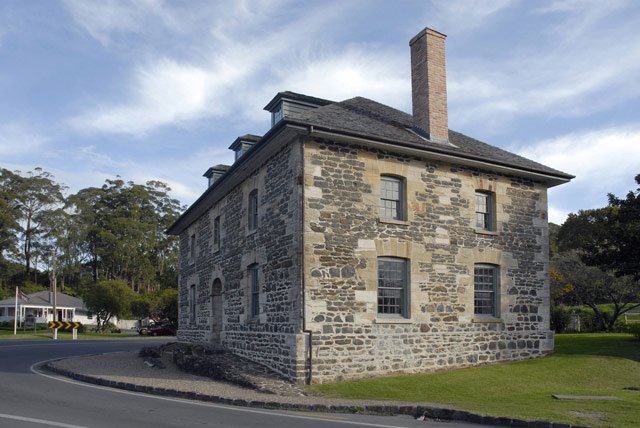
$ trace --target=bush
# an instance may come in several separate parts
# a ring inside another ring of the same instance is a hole
[[[630,324],[626,324],[624,328],[625,332],[632,334],[636,339],[640,340],[640,323],[628,323]]]
[[[558,333],[564,333],[567,329],[569,325],[570,321],[571,315],[568,308],[563,305],[556,306],[551,306],[551,329]]]

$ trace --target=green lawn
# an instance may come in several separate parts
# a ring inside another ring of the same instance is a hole
[[[51,340],[53,336],[52,330],[37,330],[34,334],[34,330],[21,331],[23,330],[18,330],[16,335],[13,334],[13,330],[0,330],[0,340]],[[116,338],[147,337],[136,334],[110,333],[101,334],[94,332],[78,333],[78,340],[112,339]],[[58,331],[58,340],[72,340],[72,332],[62,332]]]
[[[640,387],[640,342],[625,334],[556,335],[556,352],[551,356],[540,359],[419,375],[386,377],[357,381],[311,386],[310,391],[324,396],[363,399],[400,400],[414,402],[438,403],[487,415],[544,420],[600,427],[637,427],[640,420],[640,391],[622,390],[626,387]],[[554,400],[551,395],[555,394],[604,395],[619,397],[621,401],[574,401]]]

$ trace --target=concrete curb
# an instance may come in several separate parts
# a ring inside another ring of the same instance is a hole
[[[196,393],[113,381],[101,378],[77,373],[56,367],[50,361],[40,366],[51,372],[82,382],[130,391],[184,399],[196,400],[221,404],[245,407],[251,407],[275,410],[307,411],[333,413],[367,414],[388,416],[399,415],[407,415],[417,418],[423,418],[435,420],[461,421],[485,425],[536,428],[588,428],[588,427],[545,421],[531,421],[501,417],[485,416],[465,411],[445,408],[409,404],[405,405],[360,405],[354,404],[334,405],[290,403],[271,401],[256,401],[240,399],[233,399],[219,396]]]

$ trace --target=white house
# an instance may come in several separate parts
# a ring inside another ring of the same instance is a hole
[[[17,306],[18,314],[18,321],[21,325],[25,318],[30,315],[35,317],[37,323],[46,323],[54,320],[53,313],[53,293],[48,291],[42,291],[18,298]],[[63,293],[57,292],[56,309],[58,313],[57,320],[62,321],[73,321],[85,324],[95,324],[93,316],[89,314],[82,299],[68,295]],[[16,301],[14,297],[0,300],[0,322],[5,321],[14,321]]]

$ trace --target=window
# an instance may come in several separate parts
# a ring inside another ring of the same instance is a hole
[[[256,188],[249,194],[248,207],[248,226],[249,230],[255,230],[258,225],[258,192]]]
[[[214,245],[214,250],[219,250],[220,246],[220,216],[219,216],[214,219],[213,235]]]
[[[495,316],[499,316],[497,307],[499,272],[499,267],[492,265],[480,264],[476,264],[474,271],[474,315]]]
[[[494,194],[483,192],[476,192],[476,228],[490,231],[494,231]]]
[[[258,264],[253,264],[248,267],[248,276],[250,288],[250,314],[252,318],[258,317],[260,312],[259,303],[259,293],[258,268]]]
[[[408,260],[399,258],[382,257],[378,259],[378,306],[377,313],[383,315],[394,315],[408,317],[407,293],[408,285]]]
[[[194,324],[196,320],[196,288],[195,284],[190,286],[189,307],[189,315],[190,323]]]
[[[196,236],[197,235],[193,234],[190,236],[189,251],[190,257],[191,259],[195,259],[196,253]]]
[[[405,220],[404,199],[404,181],[400,178],[388,176],[382,176],[380,186],[380,217],[384,219]]]

